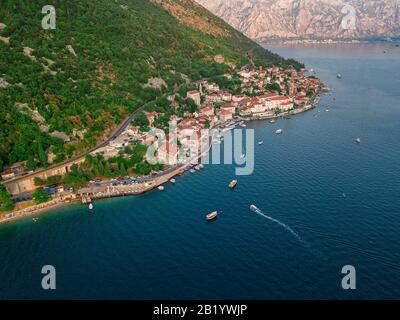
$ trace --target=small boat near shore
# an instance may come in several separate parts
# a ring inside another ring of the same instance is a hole
[[[163,191],[165,190],[164,186],[160,185],[162,186],[158,186],[158,190]]]
[[[189,170],[190,173],[195,173],[196,171],[196,170],[192,168],[192,169]]]
[[[212,212],[206,215],[206,219],[207,221],[211,221],[217,218],[218,214],[218,213],[219,212],[216,211]]]
[[[275,119],[271,119],[269,122],[272,124],[276,123],[276,120]]]
[[[171,180],[170,178],[170,182],[174,184],[176,183],[176,181],[173,177]]]
[[[238,181],[237,180],[233,180],[229,183],[228,187],[231,189],[234,189],[237,185]]]
[[[277,130],[275,130],[277,131],[274,133],[278,135],[283,133],[283,129],[279,129]]]
[[[92,203],[90,203],[88,207],[90,209],[88,210],[93,210],[94,207]]]

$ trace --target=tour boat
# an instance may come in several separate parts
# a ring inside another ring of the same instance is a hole
[[[275,133],[278,134],[282,134],[283,133],[283,129],[278,129],[278,131],[277,129]]]
[[[165,187],[164,189],[164,186],[160,186],[157,188],[161,191],[164,191]]]
[[[253,204],[250,206],[250,210],[254,212],[255,212],[259,209]]]
[[[229,185],[229,188],[233,189],[234,188],[235,188],[238,182],[237,180],[233,180],[229,183],[228,187]]]
[[[207,213],[206,220],[209,221],[216,219],[218,215],[218,213],[219,212],[215,211],[213,212],[212,212],[208,214]]]

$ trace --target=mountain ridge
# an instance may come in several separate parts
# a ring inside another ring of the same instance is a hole
[[[366,40],[375,38],[400,37],[400,3],[396,0],[386,0],[382,1],[370,0],[361,1],[357,0],[350,1],[340,0],[320,0],[316,1],[306,0],[208,0],[196,0],[202,5],[251,38],[261,42],[297,40],[318,40],[322,41],[331,40],[343,41],[354,40]]]

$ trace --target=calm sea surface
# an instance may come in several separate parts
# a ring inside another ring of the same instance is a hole
[[[157,190],[142,196],[96,201],[94,214],[89,214],[86,207],[75,204],[41,214],[37,223],[27,219],[0,226],[0,298],[53,298],[214,299],[220,298],[247,299],[291,299],[400,298],[400,48],[390,45],[339,45],[335,46],[284,47],[272,48],[274,52],[303,61],[332,89],[332,95],[324,95],[318,109],[270,125],[267,121],[252,122],[247,127],[255,129],[256,140],[264,140],[264,144],[255,148],[255,172],[249,176],[239,177],[239,185],[234,191],[227,189],[227,183],[235,177],[235,165],[208,165],[203,171],[178,177],[176,185],[167,185],[164,194]],[[357,290],[345,291],[341,288],[341,270],[344,265],[354,265],[357,271]],[[57,272],[57,289],[52,291],[41,290],[42,265],[55,265]],[[214,223],[205,223],[205,214],[212,210],[223,211]],[[249,207],[254,202],[266,216],[275,219],[280,223],[250,212]],[[273,133],[280,127],[285,133],[279,137]],[[360,146],[354,142],[358,136],[364,141]],[[340,80],[336,78],[337,72],[344,77]]]

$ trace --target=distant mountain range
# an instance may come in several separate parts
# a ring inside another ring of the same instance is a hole
[[[196,0],[202,5],[251,38],[261,42],[286,41],[323,41],[332,40],[337,41],[360,40],[368,40],[392,37],[400,37],[400,0]]]

